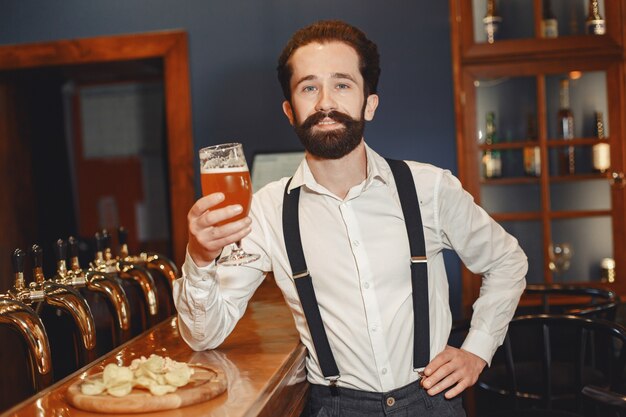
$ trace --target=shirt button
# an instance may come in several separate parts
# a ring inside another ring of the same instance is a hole
[[[371,329],[372,332],[376,332],[377,330],[377,326],[375,325],[373,325]]]
[[[392,407],[395,403],[395,398],[393,397],[388,397],[386,400],[386,402],[387,406]]]
[[[352,242],[355,247],[358,247],[360,243],[359,242],[358,240],[353,240],[353,242]]]
[[[369,288],[369,283],[367,282],[366,281],[363,285],[364,288],[367,289]]]
[[[387,372],[387,368],[382,368],[381,372],[384,376]]]

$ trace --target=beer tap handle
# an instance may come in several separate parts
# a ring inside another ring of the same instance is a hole
[[[69,254],[70,258],[78,258],[79,254],[78,242],[76,238],[74,236],[70,236],[69,238],[68,236],[68,242]]]
[[[26,254],[22,249],[18,248],[17,247],[13,253],[12,258],[12,260],[13,270],[15,274],[22,273],[23,275],[24,271],[24,267]]]
[[[104,244],[104,259],[109,262],[112,258],[111,245],[111,236],[106,229],[102,229],[102,233]]]
[[[128,231],[122,226],[121,225],[118,229],[118,240],[120,247],[120,258],[126,258],[129,256],[129,252],[127,243],[128,239]]]
[[[15,281],[14,286],[17,291],[25,290],[24,269],[26,254],[22,249],[16,248],[12,255],[12,259],[13,271],[15,275]]]
[[[105,251],[107,249],[110,249],[111,245],[111,237],[107,229],[103,229],[102,232],[104,247]]]
[[[121,225],[118,229],[118,238],[120,245],[126,245],[128,240],[128,231],[122,226]]]
[[[40,284],[45,280],[43,273],[43,251],[41,247],[34,243],[31,247],[31,252],[33,259],[33,277],[35,283]]]
[[[57,262],[57,273],[60,278],[65,278],[67,275],[67,266],[66,262],[67,254],[67,243],[61,239],[57,239],[55,246],[55,254]]]
[[[96,248],[96,252],[103,252],[104,250],[105,244],[103,235],[99,232],[96,232],[95,235]]]
[[[65,261],[67,257],[67,243],[61,239],[56,240],[55,249],[55,253],[57,262]]]
[[[39,245],[37,244],[33,244],[31,248],[31,253],[33,256],[33,268],[41,268],[43,263],[43,251]]]

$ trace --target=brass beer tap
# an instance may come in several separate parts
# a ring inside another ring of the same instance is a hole
[[[154,252],[142,252],[137,256],[130,256],[127,243],[128,237],[128,231],[123,227],[118,227],[118,240],[120,244],[120,249],[119,256],[122,260],[141,265],[145,265],[148,269],[157,271],[166,278],[170,294],[172,294],[174,283],[178,277],[179,273],[177,266],[168,258],[161,254]]]
[[[97,271],[112,273],[116,273],[118,277],[123,280],[132,281],[140,287],[142,292],[146,307],[146,322],[144,326],[144,330],[150,327],[156,323],[158,312],[158,297],[157,288],[152,275],[147,269],[129,262],[113,258],[110,246],[110,237],[106,231],[102,233],[96,233],[96,255],[91,267]]]
[[[0,323],[7,324],[19,333],[26,343],[29,352],[30,370],[30,379],[33,390],[36,392],[50,385],[54,382],[50,346],[44,325],[35,311],[25,302],[29,300],[29,290],[25,287],[24,276],[24,270],[25,252],[20,249],[16,249],[12,256],[13,269],[15,274],[15,285],[7,294],[0,294]]]
[[[78,291],[90,291],[101,294],[107,301],[115,322],[115,330],[112,335],[113,337],[113,346],[117,346],[130,338],[130,307],[128,299],[121,284],[117,279],[115,275],[101,272],[91,269],[84,271],[80,266],[78,255],[78,243],[73,236],[68,238],[70,257],[70,269],[66,267],[67,244],[61,239],[57,240],[56,244],[57,266],[57,272],[56,281],[69,286],[80,289]]]
[[[57,308],[66,312],[71,316],[79,332],[82,343],[82,349],[79,349],[78,356],[78,361],[81,366],[90,362],[96,358],[96,337],[94,320],[88,304],[78,291],[70,286],[62,283],[57,280],[46,280],[44,276],[42,268],[43,252],[41,248],[36,244],[31,247],[31,251],[33,256],[33,276],[36,280],[30,284],[31,289],[36,295],[43,294],[43,301],[37,296],[35,301],[39,302],[36,310],[40,315],[44,304]]]

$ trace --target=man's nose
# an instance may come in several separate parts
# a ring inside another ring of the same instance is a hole
[[[326,89],[322,89],[319,94],[317,102],[315,108],[316,111],[328,112],[336,109],[336,103],[332,95],[332,92]]]

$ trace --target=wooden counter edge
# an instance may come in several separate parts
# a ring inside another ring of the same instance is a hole
[[[305,364],[305,359],[307,355],[307,349],[303,344],[299,343],[283,366],[278,370],[268,384],[268,388],[249,409],[244,417],[274,417],[278,415],[286,417],[298,417],[302,411],[308,398],[309,384],[306,379]]]

